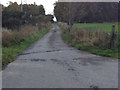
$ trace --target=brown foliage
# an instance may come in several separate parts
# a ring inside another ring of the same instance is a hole
[[[68,28],[70,27],[66,24],[62,23],[61,26],[63,28],[64,32],[68,34],[72,39],[75,43],[88,43],[89,45],[98,47],[103,48],[103,49],[107,47],[108,48],[110,41],[109,43],[110,39],[110,35],[105,34],[107,33],[101,32],[99,31],[101,30],[92,31],[84,29],[80,29],[73,27],[70,29],[70,32]]]
[[[45,23],[43,27],[42,25],[40,30],[37,26],[28,25],[24,26],[21,27],[19,31],[17,30],[8,30],[4,28],[3,27],[2,34],[2,45],[3,47],[7,47],[13,45],[18,45],[22,42],[29,38],[29,37],[33,37],[35,35],[40,31],[43,30],[49,26],[50,26],[50,23],[46,23],[46,25]]]

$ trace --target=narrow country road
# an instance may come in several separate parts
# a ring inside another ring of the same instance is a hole
[[[116,59],[109,58],[95,55],[82,51],[76,49],[72,47],[67,46],[62,40],[61,37],[61,33],[59,27],[55,24],[54,23],[53,27],[48,34],[47,34],[22,53],[21,53],[17,59],[17,60],[10,64],[4,69],[2,73],[3,75],[3,88],[91,88],[97,87],[100,88],[117,88],[118,86],[118,60]]]

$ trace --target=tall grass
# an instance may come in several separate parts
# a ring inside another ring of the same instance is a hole
[[[3,47],[6,47],[14,45],[18,45],[22,42],[26,40],[27,38],[32,37],[38,32],[38,28],[37,27],[28,25],[28,26],[21,27],[21,30],[20,31],[14,30],[15,31],[4,29],[2,31],[2,43]]]
[[[35,26],[29,25],[23,26],[19,29],[21,30],[8,30],[3,28],[2,33],[2,46],[5,47],[16,45],[18,45],[22,42],[29,38],[30,37],[34,37],[36,34],[37,33],[41,31],[44,31],[49,25],[50,27],[50,23],[45,23],[47,24],[43,23],[41,25]]]
[[[87,24],[89,25],[85,24],[86,25],[82,24],[83,25],[77,24],[75,24],[74,27],[70,28],[67,24],[63,23],[60,23],[60,25],[62,29],[62,35],[64,40],[68,42],[67,43],[81,50],[86,50],[93,53],[105,56],[108,56],[118,58],[118,46],[119,44],[118,39],[117,37],[116,39],[116,45],[115,50],[111,49],[110,45],[111,33],[112,29],[112,25],[111,23],[109,24],[110,23],[105,23],[105,25],[97,24],[93,25],[95,24]],[[116,31],[118,38],[118,30],[117,32]],[[77,26],[79,25],[80,25],[81,26]]]

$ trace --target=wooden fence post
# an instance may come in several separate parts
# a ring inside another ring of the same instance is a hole
[[[113,25],[112,28],[112,32],[111,36],[110,47],[113,49],[115,49],[115,44],[116,36],[115,29],[115,25]]]

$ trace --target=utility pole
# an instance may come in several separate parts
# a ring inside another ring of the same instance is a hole
[[[23,9],[22,0],[21,1],[21,12],[23,12]]]
[[[24,3],[27,4],[27,0],[24,0]]]

